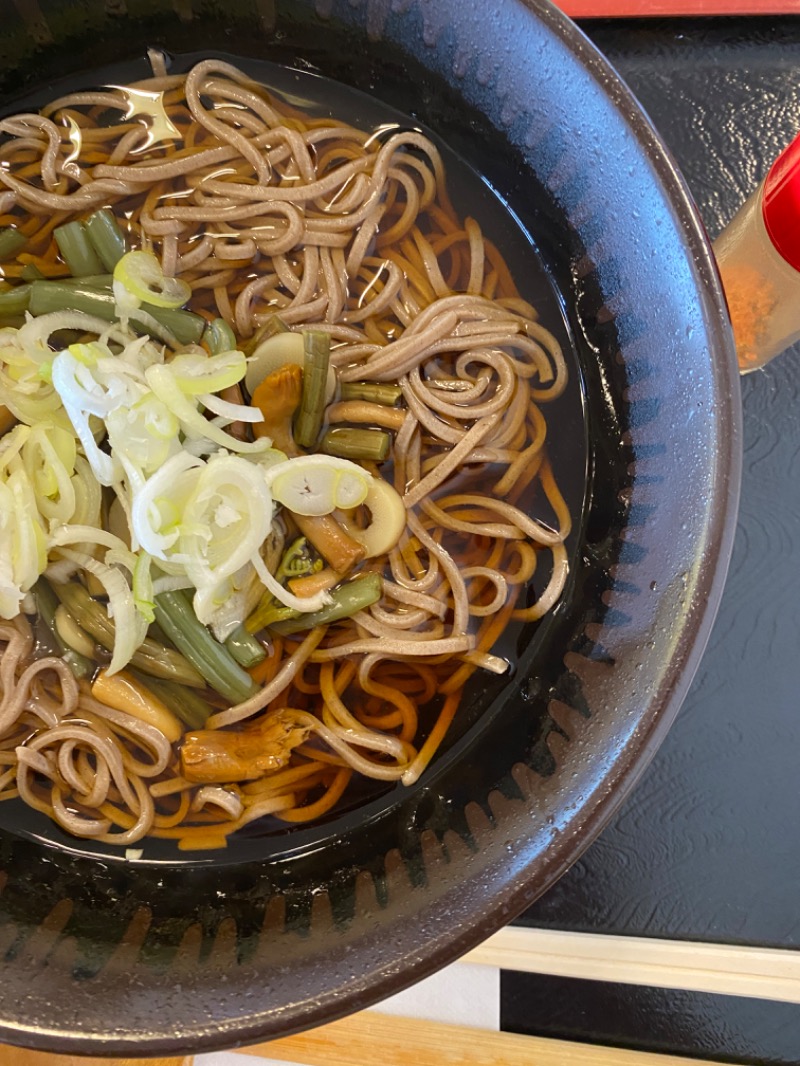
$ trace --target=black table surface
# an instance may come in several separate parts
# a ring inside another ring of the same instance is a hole
[[[740,513],[728,583],[707,651],[677,721],[639,785],[611,825],[560,882],[519,920],[521,924],[559,929],[791,948],[800,946],[800,404],[800,347],[742,380],[744,411],[744,469]],[[626,80],[673,154],[688,183],[710,236],[715,237],[764,175],[771,161],[800,129],[800,17],[778,18],[610,21],[584,23],[583,28]],[[800,1006],[614,986],[525,975],[503,975],[503,1028],[749,1062],[800,1063]]]

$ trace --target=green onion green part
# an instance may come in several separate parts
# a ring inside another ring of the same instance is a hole
[[[13,258],[27,245],[28,240],[19,230],[14,227],[6,227],[0,229],[0,263]]]
[[[112,272],[117,263],[126,252],[126,244],[124,236],[113,213],[107,207],[94,212],[85,223],[86,232],[93,248],[105,269]]]
[[[353,615],[378,601],[382,592],[382,579],[379,574],[370,572],[356,577],[331,591],[332,602],[318,611],[304,614],[297,614],[295,618],[273,624],[271,628],[280,634],[287,635],[335,622]]]
[[[80,311],[108,321],[116,321],[118,317],[114,298],[110,289],[96,288],[78,282],[36,281],[31,284],[29,311],[35,316],[66,310]],[[181,345],[199,343],[206,327],[206,321],[200,316],[185,310],[154,307],[143,303],[141,310],[151,316]],[[132,325],[140,333],[150,332],[144,324],[138,321],[135,312],[129,316]],[[0,306],[0,317],[4,313]]]
[[[321,431],[326,403],[326,390],[330,351],[330,335],[322,331],[310,330],[303,332],[304,346],[304,360],[302,392],[300,406],[295,420],[294,435],[297,444],[303,448],[313,448]]]
[[[236,339],[233,331],[228,323],[223,318],[215,318],[207,327],[204,338],[212,356],[237,349]]]
[[[115,626],[103,605],[94,599],[84,587],[75,581],[64,584],[53,585],[53,590],[77,623],[91,635],[106,650],[113,651],[115,635]],[[203,678],[180,653],[163,647],[147,637],[131,658],[131,664],[146,674],[198,688],[206,687]]]
[[[96,275],[102,273],[103,265],[97,255],[90,241],[86,228],[81,221],[72,221],[56,228],[53,233],[62,257],[73,276],[78,277],[89,275]]]
[[[397,385],[367,382],[347,382],[341,384],[341,401],[349,401],[354,400],[370,402],[389,407],[395,406],[402,396],[402,388]]]
[[[46,626],[62,657],[69,667],[76,678],[81,679],[92,676],[96,665],[87,657],[69,647],[58,632],[55,623],[55,615],[59,602],[52,588],[44,578],[40,578],[32,590],[39,615]]]
[[[352,460],[364,460],[383,461],[388,457],[391,441],[390,433],[380,430],[343,427],[336,427],[326,431],[322,439],[320,449],[324,454]]]
[[[244,624],[240,624],[225,640],[225,646],[237,663],[246,669],[254,666],[266,658],[266,652],[262,644],[245,628]]]
[[[233,703],[243,702],[257,691],[256,685],[223,645],[218,643],[207,628],[198,621],[188,598],[181,591],[163,592],[155,598],[155,609],[156,621],[168,637],[205,679],[211,688]]]

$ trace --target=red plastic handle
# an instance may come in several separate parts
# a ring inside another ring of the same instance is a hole
[[[790,143],[773,164],[765,180],[762,203],[763,220],[772,243],[781,256],[796,270],[800,271],[800,135]]]

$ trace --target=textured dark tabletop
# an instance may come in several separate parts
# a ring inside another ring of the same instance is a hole
[[[669,736],[623,810],[571,871],[521,919],[521,923],[551,928],[800,948],[800,430],[800,349],[743,379],[745,450],[741,506],[731,570],[711,640],[688,697]],[[800,18],[587,22],[583,27],[630,85],[675,156],[713,239],[757,184],[773,159],[800,128]],[[800,1006],[630,989],[518,975],[504,979],[504,1027],[752,1062],[800,1063]]]

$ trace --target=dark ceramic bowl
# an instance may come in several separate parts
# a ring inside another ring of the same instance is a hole
[[[5,4],[0,51],[0,105],[7,110],[32,92],[53,96],[60,78],[96,83],[100,65],[141,76],[145,47],[160,44],[176,56],[220,52],[318,71],[412,114],[477,168],[536,238],[528,266],[545,271],[554,285],[574,351],[573,404],[561,432],[563,452],[588,456],[588,490],[579,464],[572,574],[562,603],[547,621],[520,636],[515,676],[475,690],[448,747],[417,786],[377,797],[313,830],[250,838],[227,853],[177,865],[171,853],[147,854],[137,863],[82,851],[6,814],[0,838],[3,889],[0,898],[0,1040],[47,1049],[86,1053],[141,1054],[231,1046],[291,1032],[375,1003],[457,958],[526,907],[561,875],[603,827],[641,773],[672,721],[701,654],[720,595],[732,539],[739,473],[739,390],[729,326],[709,247],[674,163],[623,84],[572,23],[543,2],[496,1],[491,5],[453,0],[16,0]]]

